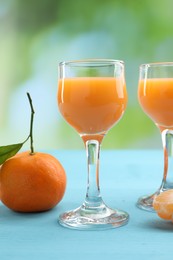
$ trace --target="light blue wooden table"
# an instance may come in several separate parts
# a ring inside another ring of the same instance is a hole
[[[113,150],[109,151],[102,150],[101,156],[100,177],[101,194],[105,202],[113,208],[119,208],[127,211],[130,215],[130,219],[128,224],[120,228],[102,231],[81,231],[64,228],[60,226],[57,221],[59,214],[66,210],[75,208],[81,205],[85,196],[86,188],[86,164],[85,151],[62,151],[50,151],[48,152],[57,157],[63,165],[67,173],[68,183],[66,193],[60,204],[52,210],[47,212],[36,214],[21,214],[11,211],[0,203],[0,260],[17,260],[54,259],[58,260],[73,259],[91,260],[96,259],[141,259],[164,260],[173,259],[173,224],[160,219],[156,214],[143,211],[137,208],[135,204],[139,196],[155,191],[160,185],[162,179],[163,159],[161,150],[154,151],[144,150],[123,150],[117,151]]]

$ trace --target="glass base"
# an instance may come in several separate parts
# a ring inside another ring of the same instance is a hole
[[[137,205],[138,208],[148,211],[152,212],[156,212],[155,211],[153,207],[153,202],[154,198],[160,194],[160,193],[164,191],[165,190],[161,187],[160,189],[153,194],[152,195],[144,196],[139,198],[136,205]]]
[[[108,207],[104,204],[100,205],[102,206],[90,208],[86,208],[84,204],[80,207],[74,210],[67,212],[64,213],[59,216],[59,224],[65,227],[82,230],[101,230],[120,227],[120,226],[124,225],[128,222],[129,218],[129,216],[126,212],[118,210],[114,210]]]
[[[139,198],[136,205],[137,205],[138,208],[148,211],[152,212],[156,212],[155,211],[153,207],[153,201],[155,196],[153,195],[149,195],[151,196],[144,196]]]

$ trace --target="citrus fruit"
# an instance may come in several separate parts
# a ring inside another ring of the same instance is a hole
[[[7,160],[2,166],[0,170],[1,201],[9,208],[15,211],[22,212],[37,212],[49,210],[59,203],[63,197],[66,187],[66,176],[65,171],[63,167],[57,159],[50,154],[37,152],[31,155],[30,152],[21,152]]]
[[[153,206],[159,217],[160,217],[167,220],[171,220],[173,215],[173,190],[168,190],[161,193],[156,197],[155,198],[153,202]]]

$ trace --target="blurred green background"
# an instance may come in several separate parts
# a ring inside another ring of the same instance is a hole
[[[152,122],[144,114],[138,104],[137,97],[137,90],[139,67],[141,63],[161,61],[173,61],[173,0],[160,1],[156,0],[139,0],[133,1],[125,0],[38,0],[0,0],[0,129],[0,145],[24,141],[29,131],[30,109],[26,94],[27,90],[32,97],[35,109],[34,136],[36,149],[74,149],[83,148],[83,144],[78,135],[71,127],[64,122],[57,109],[56,98],[58,74],[58,63],[63,60],[91,58],[108,58],[124,60],[126,67],[126,81],[129,99],[127,109],[123,117],[115,127],[110,130],[103,143],[104,149],[137,148],[157,148],[162,146],[159,132]]]

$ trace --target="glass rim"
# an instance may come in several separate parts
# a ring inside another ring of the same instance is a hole
[[[83,59],[79,60],[75,60],[63,61],[59,63],[59,65],[60,67],[65,66],[78,67],[80,65],[84,67],[87,66],[100,66],[98,65],[102,66],[113,65],[117,64],[124,65],[124,61],[120,60],[110,59]]]
[[[155,67],[160,66],[173,66],[173,62],[153,62],[149,63],[145,63],[140,65],[141,70],[143,68]]]

